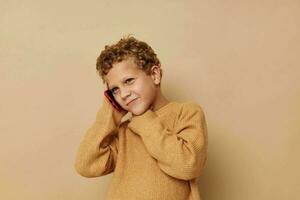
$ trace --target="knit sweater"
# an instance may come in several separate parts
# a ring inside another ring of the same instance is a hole
[[[171,101],[156,111],[148,110],[143,115],[135,116],[121,123],[121,114],[112,107],[105,97],[103,102],[97,113],[95,123],[88,129],[79,146],[75,161],[75,168],[78,173],[85,177],[99,177],[113,172],[111,183],[106,196],[106,200],[200,200],[200,193],[198,189],[198,180],[204,168],[207,158],[207,152],[208,142],[206,122],[202,108],[197,103],[191,102],[181,102]]]

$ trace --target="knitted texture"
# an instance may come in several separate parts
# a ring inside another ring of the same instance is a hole
[[[96,119],[92,126],[88,129],[79,146],[75,162],[75,168],[78,173],[85,177],[99,177],[113,172],[113,176],[106,196],[106,200],[200,200],[200,193],[198,189],[198,179],[202,173],[207,160],[207,154],[208,142],[206,121],[203,110],[197,103],[191,102],[186,102],[182,103],[173,101],[167,104],[156,111],[149,110],[139,116],[135,116],[121,123],[121,114],[112,107],[108,101],[104,99],[102,105],[97,113]]]

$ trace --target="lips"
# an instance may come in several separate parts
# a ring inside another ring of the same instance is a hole
[[[127,106],[131,103],[137,99],[138,98],[134,99],[128,102],[127,105]]]

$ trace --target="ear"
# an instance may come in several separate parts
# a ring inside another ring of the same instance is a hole
[[[161,71],[159,66],[155,65],[153,65],[151,69],[151,74],[150,74],[153,81],[155,85],[159,85],[161,81]]]

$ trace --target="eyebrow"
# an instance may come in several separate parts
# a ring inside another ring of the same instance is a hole
[[[130,78],[133,78],[133,76],[126,76],[128,77],[124,77],[121,82],[124,83],[125,81],[126,80]],[[111,90],[115,88],[117,86],[112,85],[114,86],[109,86],[109,85],[107,82],[108,89]]]

